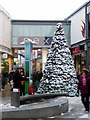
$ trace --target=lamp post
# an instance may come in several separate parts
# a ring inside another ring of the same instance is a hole
[[[19,44],[24,45],[25,45],[25,72],[26,76],[29,80],[29,85],[32,85],[33,81],[32,76],[32,67],[33,53],[32,52],[33,48],[33,44],[38,44],[36,42],[31,40],[32,39],[26,38],[24,38],[24,41]]]

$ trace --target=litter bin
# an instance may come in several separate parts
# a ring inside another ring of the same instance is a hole
[[[17,89],[13,89],[13,91],[11,93],[11,106],[19,107],[20,105],[20,91]]]

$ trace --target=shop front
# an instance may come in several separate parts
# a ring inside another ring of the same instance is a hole
[[[14,64],[14,68],[19,67],[19,66],[25,68],[25,46],[20,44],[22,43],[21,42],[25,41],[24,40],[24,38],[28,38],[32,40],[32,41],[37,43],[37,45],[33,45],[33,62],[32,60],[33,66],[33,71],[41,71],[43,72],[47,58],[48,49],[50,49],[50,45],[53,39],[54,33],[56,28],[56,24],[59,22],[62,22],[64,31],[65,31],[65,37],[67,38],[67,42],[70,47],[70,37],[71,39],[70,34],[70,30],[71,22],[69,21],[58,21],[60,20],[50,21],[51,20],[47,21],[48,20],[44,21],[40,20],[41,21],[37,20],[36,21],[30,20],[12,20],[12,48],[14,52],[15,56]]]
[[[45,64],[47,59],[47,55],[49,51],[49,48],[34,48],[33,51],[33,57],[32,62],[33,72],[42,71],[42,73],[45,67]],[[14,69],[13,67],[14,70],[17,69],[20,71],[22,71],[22,69],[25,69],[25,50],[24,49],[22,50],[23,49],[18,49],[14,59]]]
[[[33,50],[33,63],[32,61],[33,65],[33,72],[38,71],[42,71],[42,49],[35,49],[37,50]]]
[[[80,74],[81,73],[83,68],[86,68],[86,44],[81,44],[83,45],[79,45],[75,47],[72,47],[71,49],[71,53],[74,60],[76,70],[77,74]]]

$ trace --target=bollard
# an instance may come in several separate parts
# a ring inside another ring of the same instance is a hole
[[[13,89],[13,91],[11,93],[11,106],[19,107],[20,105],[20,93],[18,89]]]

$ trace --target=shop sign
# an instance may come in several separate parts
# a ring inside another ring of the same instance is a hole
[[[4,53],[3,54],[3,58],[6,59],[8,58],[8,54]]]
[[[75,54],[80,52],[79,47],[74,47],[76,48],[72,49],[72,53]]]
[[[53,37],[45,37],[44,40],[45,45],[50,45],[53,39]]]
[[[38,44],[34,46],[41,46],[50,45],[53,39],[53,37],[44,36],[46,37],[40,36],[41,37],[37,36],[21,36],[18,38],[18,42],[17,46],[21,46],[21,44],[19,43],[23,42],[24,38],[28,38],[32,40],[32,41],[37,43]]]
[[[43,46],[44,44],[44,37],[42,36],[38,37],[40,36],[20,36],[18,39],[18,43],[17,47],[18,45],[21,46],[21,44],[19,43],[24,42],[22,41],[26,38],[33,40],[32,41],[37,43],[37,46]]]
[[[38,39],[37,37],[33,39],[33,42],[37,42],[35,43],[39,44],[39,37]]]

